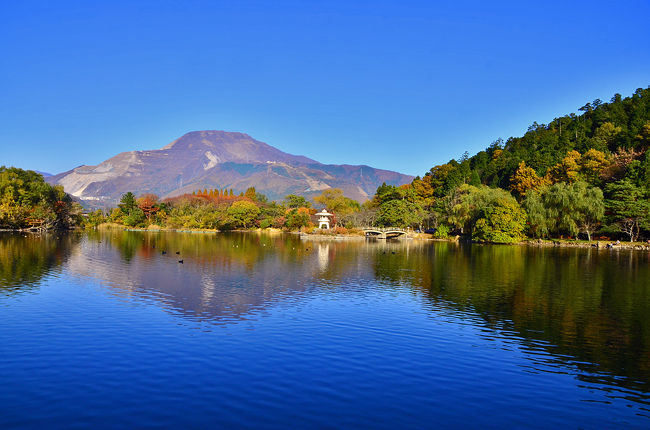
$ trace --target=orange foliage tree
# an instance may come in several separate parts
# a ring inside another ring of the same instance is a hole
[[[145,215],[148,221],[150,221],[152,216],[158,211],[158,196],[154,194],[144,194],[138,198],[136,202],[139,209],[140,208]]]

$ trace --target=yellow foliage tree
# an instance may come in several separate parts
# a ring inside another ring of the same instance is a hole
[[[360,206],[358,202],[354,200],[344,196],[343,191],[337,188],[332,188],[322,191],[321,195],[314,197],[314,201],[324,206],[339,217],[342,216],[351,214],[360,210]]]
[[[548,178],[543,177],[539,177],[534,169],[526,165],[526,164],[523,160],[519,165],[517,170],[511,178],[511,182],[510,189],[521,196],[525,196],[528,191],[533,190],[538,190],[542,187],[549,184]]]
[[[601,151],[595,149],[591,149],[583,154],[579,162],[582,174],[588,182],[593,183],[597,181],[601,173],[610,166],[611,162],[607,154]]]
[[[580,165],[581,157],[580,153],[574,150],[570,150],[562,161],[549,169],[545,178],[548,181],[552,183],[564,182],[569,183],[573,183],[579,180],[581,167]]]
[[[434,201],[434,190],[430,180],[417,178],[413,180],[411,185],[415,193],[423,202],[423,206],[427,207],[433,205]]]

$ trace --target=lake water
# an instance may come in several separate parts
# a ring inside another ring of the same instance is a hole
[[[0,235],[0,428],[8,428],[420,428],[650,428],[650,257],[647,253],[588,249],[558,249],[420,242],[307,241],[288,235],[111,232],[38,237],[9,234]]]

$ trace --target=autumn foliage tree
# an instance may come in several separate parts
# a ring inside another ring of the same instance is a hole
[[[154,194],[148,194],[144,194],[137,199],[137,204],[138,208],[142,211],[147,219],[150,223],[152,217],[158,210],[158,196]]]
[[[511,184],[510,189],[520,196],[524,197],[529,190],[537,190],[549,183],[548,179],[538,176],[534,169],[526,165],[525,161],[522,161],[511,178]]]
[[[592,148],[585,152],[581,157],[579,162],[580,166],[580,171],[583,179],[587,182],[593,185],[600,183],[600,177],[603,171],[604,171],[610,166],[611,162],[607,154],[604,152]]]
[[[338,216],[348,215],[359,210],[360,206],[358,202],[345,196],[344,195],[342,190],[338,188],[331,188],[322,191],[322,193],[318,196],[314,197],[314,201],[320,204]]]
[[[580,178],[580,163],[581,155],[578,151],[572,150],[565,155],[561,162],[553,166],[548,172],[546,178],[549,182],[556,183],[561,182],[572,183],[578,181]]]
[[[311,224],[310,219],[311,211],[306,207],[300,207],[298,208],[288,208],[285,215],[286,220],[286,224],[288,228],[293,230],[298,229],[309,226]]]
[[[255,187],[251,187],[247,188],[244,194],[244,197],[254,201],[256,198],[256,191]]]

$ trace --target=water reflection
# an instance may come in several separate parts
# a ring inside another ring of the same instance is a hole
[[[69,257],[73,246],[79,242],[79,236],[75,235],[58,236],[49,234],[39,235],[23,233],[11,233],[5,232],[0,234],[0,296],[9,296],[27,292],[36,288],[43,277],[59,270],[61,266]]]
[[[281,298],[299,299],[308,289],[330,285],[354,272],[354,276],[372,277],[372,266],[366,265],[360,273],[357,260],[357,248],[343,243],[308,243],[293,235],[207,234],[144,233],[115,231],[105,233],[93,232],[82,245],[83,251],[74,255],[68,263],[68,270],[75,275],[98,280],[110,286],[114,294],[130,297],[159,300],[166,308],[187,317],[220,323],[248,317],[252,311],[261,309]]]
[[[529,352],[542,349],[553,354],[558,363],[570,364],[587,373],[577,376],[587,381],[614,382],[636,390],[650,391],[650,259],[648,253],[599,251],[592,249],[558,249],[473,245],[454,248],[441,243],[406,256],[402,255],[376,265],[376,277],[394,282],[406,282],[425,293],[433,307],[447,307],[480,315],[488,327],[498,332],[512,332],[522,339]],[[415,270],[404,271],[397,268],[411,268]],[[596,379],[591,372],[598,372]]]
[[[147,233],[113,231],[89,233],[81,240],[73,235],[62,238],[0,236],[0,277],[3,295],[33,286],[40,278],[62,264],[70,274],[108,286],[112,294],[132,300],[151,301],[183,318],[221,324],[236,320],[255,318],[255,313],[282,301],[298,301],[317,292],[347,289],[400,289],[421,298],[433,314],[441,309],[466,315],[469,322],[484,327],[488,338],[511,339],[530,356],[531,371],[558,371],[570,366],[584,383],[591,387],[599,384],[629,391],[636,402],[645,402],[650,386],[650,256],[646,253],[582,249],[555,249],[508,246],[485,246],[419,242],[305,241],[293,235]]]
[[[463,246],[456,244],[415,242],[301,241],[298,237],[243,234],[224,235],[115,232],[110,234],[90,236],[83,253],[76,253],[68,264],[73,272],[103,279],[121,292],[146,297],[156,296],[169,307],[189,317],[205,318],[216,322],[245,317],[253,310],[268,306],[280,298],[297,300],[311,288],[340,288],[345,285],[358,285],[362,280],[375,279],[387,289],[397,285],[410,288],[427,299],[434,308],[444,307],[478,315],[494,330],[515,332],[534,350],[543,341],[544,349],[583,370],[624,376],[637,387],[645,387],[650,379],[650,256],[646,253],[601,251],[589,249],[556,249],[503,246]]]

